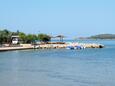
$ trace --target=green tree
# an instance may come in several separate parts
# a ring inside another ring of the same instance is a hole
[[[4,43],[3,42],[3,33],[0,29],[0,44]]]
[[[19,34],[20,40],[21,38],[22,43],[26,43],[27,38],[25,33],[21,32]]]
[[[20,35],[18,34],[23,33],[18,30],[16,32],[12,32],[12,35]]]
[[[1,45],[3,43],[10,43],[11,41],[11,39],[12,33],[6,29],[2,30],[0,30],[0,41]]]
[[[51,40],[51,37],[49,35],[45,34],[38,34],[38,40],[42,42],[47,42]]]
[[[33,35],[32,34],[28,34],[27,37],[27,43],[32,43],[33,39]]]
[[[36,35],[34,34],[28,34],[27,37],[27,43],[33,43],[36,42],[34,41],[38,39]]]
[[[40,34],[36,35],[34,34],[30,34],[26,35],[25,33],[21,32],[20,33],[17,29],[17,32],[12,32],[6,29],[2,30],[0,30],[0,41],[1,45],[3,43],[11,43],[11,39],[12,41],[11,36],[14,35],[19,35],[20,39],[22,42],[23,43],[35,43],[35,40],[38,40],[42,42],[47,42],[51,40],[51,37],[49,35],[45,34]]]

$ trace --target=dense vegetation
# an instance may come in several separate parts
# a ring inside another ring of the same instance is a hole
[[[36,34],[38,35],[34,34],[26,34],[22,32],[16,31],[18,32],[12,32],[8,30],[4,29],[5,30],[0,30],[0,44],[7,43],[11,43],[12,39],[10,38],[14,35],[18,35],[20,37],[20,41],[23,43],[32,43],[36,41],[37,40],[43,42],[47,42],[51,40],[51,37],[49,35],[45,34]]]
[[[47,42],[51,40],[51,37],[46,34],[38,34],[38,37],[39,41]]]
[[[89,38],[94,39],[115,39],[115,34],[100,34],[98,35],[97,35],[89,37]]]

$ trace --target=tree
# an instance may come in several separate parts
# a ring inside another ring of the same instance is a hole
[[[0,30],[0,41],[1,45],[3,43],[10,43],[11,41],[11,39],[12,33],[6,29],[2,30]]]
[[[18,29],[16,32],[12,32],[12,35],[19,35],[21,33]]]
[[[51,40],[51,37],[49,35],[45,34],[37,34],[39,35],[32,34],[28,34],[26,35],[25,33],[21,32],[20,33],[17,29],[17,32],[10,32],[10,31],[6,29],[4,30],[0,30],[0,42],[1,44],[6,43],[11,43],[12,38],[11,40],[12,35],[18,35],[20,40],[23,42],[21,43],[35,43],[36,40],[38,40],[42,42],[47,42]]]
[[[22,32],[20,32],[19,35],[20,38],[23,43],[26,43],[26,34]]]
[[[26,37],[26,42],[29,43],[35,43],[35,40],[38,40],[37,36],[34,34],[28,34]]]
[[[32,43],[33,39],[34,39],[32,34],[28,34],[27,37],[27,43]]]
[[[38,40],[42,42],[47,42],[51,40],[51,37],[49,35],[45,34],[38,34]]]
[[[3,40],[3,34],[1,30],[0,31],[0,44],[2,44]]]

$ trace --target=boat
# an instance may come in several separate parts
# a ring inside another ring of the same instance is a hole
[[[66,49],[74,50],[83,49],[86,47],[80,46],[67,46]]]
[[[67,46],[66,49],[74,50],[74,47],[72,46]]]

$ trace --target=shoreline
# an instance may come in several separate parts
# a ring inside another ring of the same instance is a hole
[[[65,43],[63,44],[41,44],[37,45],[25,44],[20,44],[20,46],[16,47],[17,46],[13,47],[0,47],[0,52],[5,51],[9,51],[22,50],[35,49],[60,49],[65,48],[66,50],[67,47],[71,47],[80,46],[84,48],[102,48],[105,46],[101,44],[91,43]]]
[[[34,48],[26,47],[2,47],[1,49],[0,47],[0,52],[6,51],[10,51],[21,50],[33,49]]]

